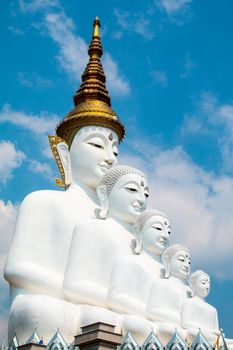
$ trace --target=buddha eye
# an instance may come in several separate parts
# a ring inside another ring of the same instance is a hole
[[[156,230],[162,231],[162,228],[158,227],[154,227],[156,228]]]
[[[129,192],[137,192],[139,191],[135,188],[128,188],[130,187],[126,188]]]
[[[144,194],[147,199],[149,197],[149,193],[145,192],[147,193]]]
[[[179,261],[184,262],[186,260],[182,257],[178,258]]]
[[[87,143],[92,146],[100,149],[104,149],[104,146],[96,143],[91,142]]]
[[[113,153],[115,156],[116,158],[118,156],[118,152],[114,151],[116,152],[113,152]]]
[[[137,193],[138,191],[137,187],[136,187],[133,185],[129,185],[125,187],[126,190],[131,193]]]
[[[167,231],[170,236],[171,232],[171,231],[169,230]]]

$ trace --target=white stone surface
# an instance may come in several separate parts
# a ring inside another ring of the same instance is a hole
[[[119,257],[132,255],[132,241],[134,237],[132,233],[132,222],[134,222],[138,214],[146,208],[148,186],[146,178],[135,172],[135,168],[131,170],[123,166],[116,166],[109,171],[111,176],[105,181],[104,177],[100,186],[101,190],[97,189],[100,199],[106,215],[108,215],[106,219],[93,219],[87,220],[75,226],[71,246],[67,268],[64,280],[64,291],[69,300],[75,303],[88,304],[108,308],[107,298],[111,275],[114,264]],[[111,183],[111,191],[107,190],[109,187],[107,181]]]
[[[67,157],[70,157],[72,180],[71,185],[67,191],[40,191],[32,193],[24,199],[20,209],[13,239],[5,269],[5,278],[9,282],[11,291],[11,302],[19,295],[29,295],[30,305],[33,304],[32,299],[35,298],[35,306],[38,307],[38,295],[42,294],[46,296],[55,297],[56,303],[61,299],[61,309],[65,298],[63,291],[63,280],[74,226],[80,219],[84,220],[94,216],[94,210],[98,206],[98,202],[95,190],[104,173],[117,161],[116,156],[118,139],[116,134],[107,128],[87,126],[82,128],[76,135],[71,146],[70,154],[63,152],[64,160],[68,165]],[[15,327],[14,322],[22,316],[16,314],[17,310],[21,310],[18,299],[16,308],[11,310],[14,314],[14,318],[10,316],[9,331],[9,341],[13,336],[12,331]],[[47,306],[47,310],[50,310],[51,304],[46,297],[40,299],[43,307]],[[25,323],[30,324],[31,320],[31,314],[24,312]],[[38,332],[42,326],[42,319],[33,320],[33,324],[37,323]],[[48,330],[53,321],[48,318],[47,322]],[[24,337],[21,331],[22,338]]]
[[[190,271],[190,258],[188,249],[179,245],[174,245],[166,249],[162,257],[165,268],[165,276],[168,277],[154,282],[151,288],[149,299],[148,298],[147,317],[156,323],[157,331],[159,338],[164,345],[167,343],[177,328],[178,333],[183,337],[185,337],[185,333],[181,327],[181,310],[183,302],[188,296],[189,288],[186,281]]]
[[[181,316],[182,320],[182,327],[187,329],[187,339],[190,345],[198,333],[200,327],[203,334],[208,341],[212,346],[216,345],[217,338],[220,334],[218,322],[218,317],[217,310],[212,306],[205,301],[205,297],[209,294],[210,288],[210,279],[208,275],[199,269],[190,276],[190,285],[192,292],[193,297],[184,301],[182,308]]]
[[[169,242],[170,228],[169,220],[165,217],[159,214],[154,211],[152,217],[148,216],[153,212],[149,210],[143,213],[138,217],[134,226],[134,232],[137,243],[136,249],[140,254],[124,256],[116,260],[112,271],[108,297],[108,306],[116,312],[125,314],[123,325],[123,333],[128,330],[139,344],[143,342],[147,337],[153,327],[153,323],[146,319],[146,311],[147,303],[151,287],[153,282],[161,278],[161,271],[163,267],[161,260],[161,255]]]

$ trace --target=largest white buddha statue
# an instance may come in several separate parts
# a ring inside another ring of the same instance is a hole
[[[77,306],[67,302],[63,292],[63,281],[74,225],[81,219],[89,218],[94,215],[94,211],[98,203],[96,193],[96,189],[103,175],[111,166],[117,162],[118,144],[123,139],[125,132],[124,127],[118,119],[115,113],[111,108],[110,98],[105,86],[105,77],[100,60],[102,49],[99,32],[100,21],[96,18],[94,22],[94,29],[91,43],[88,51],[90,58],[82,77],[82,83],[74,98],[75,107],[58,126],[56,131],[57,135],[50,137],[51,146],[62,176],[62,180],[57,180],[57,184],[66,188],[66,191],[39,191],[29,194],[23,202],[20,208],[12,243],[5,268],[5,278],[10,283],[11,303],[9,326],[9,342],[16,330],[20,343],[25,341],[36,326],[46,340],[59,328],[68,341],[73,339],[69,336],[77,333]]]

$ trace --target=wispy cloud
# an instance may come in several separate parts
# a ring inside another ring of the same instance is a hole
[[[106,53],[103,59],[103,63],[104,69],[106,74],[107,84],[112,92],[119,95],[126,95],[130,93],[131,89],[129,84],[127,80],[123,79],[120,73],[120,71],[118,66],[112,57],[109,53]]]
[[[43,155],[50,158],[53,157],[49,144],[47,134],[54,134],[56,126],[61,118],[54,114],[41,111],[39,114],[29,114],[22,111],[17,111],[12,108],[9,104],[5,104],[0,112],[0,124],[7,123],[14,125],[28,131],[29,135],[38,142],[40,148],[41,148]]]
[[[191,17],[191,13],[190,6],[193,0],[160,0],[155,2],[161,11],[165,12],[170,19],[174,22],[179,25],[181,25],[188,21]]]
[[[33,159],[29,160],[28,159],[29,170],[35,173],[39,173],[40,174],[45,178],[50,180],[53,181],[53,175],[54,175],[52,170],[48,163],[43,163]]]
[[[168,83],[167,73],[164,71],[159,71],[153,70],[155,71],[151,71],[150,74],[155,82],[156,83],[163,87],[167,87]]]
[[[53,114],[49,114],[46,112],[42,112],[38,115],[31,114],[27,114],[23,112],[13,110],[9,104],[5,104],[0,112],[0,123],[10,123],[21,127],[26,130],[31,131],[35,134],[46,134],[54,132],[55,126],[58,124],[59,118],[58,116]]]
[[[207,143],[210,137],[215,143],[222,158],[221,169],[232,174],[233,168],[233,102],[225,103],[221,103],[218,99],[216,95],[208,91],[204,91],[197,98],[198,102],[195,110],[193,114],[187,114],[185,115],[183,124],[181,128],[181,135],[185,138],[205,137]]]
[[[133,32],[138,34],[142,36],[144,39],[149,40],[153,39],[155,34],[151,29],[150,27],[151,23],[149,17],[145,17],[145,16],[142,12],[136,13],[132,13],[115,8],[114,13],[116,17],[118,26],[119,26],[119,30],[113,32],[113,38],[118,39],[119,39],[123,36],[125,32]]]
[[[18,27],[14,26],[8,26],[7,29],[13,33],[17,35],[23,36],[24,34],[25,36],[25,31],[22,29]]]
[[[180,74],[180,78],[183,79],[188,80],[191,76],[193,70],[195,66],[195,64],[192,59],[190,55],[187,53],[186,53],[183,66],[183,69]]]
[[[73,22],[70,18],[66,16],[64,12],[59,12],[57,13],[50,13],[45,16],[45,24],[47,28],[49,35],[52,39],[58,45],[59,51],[57,58],[62,68],[76,80],[79,80],[85,66],[88,60],[88,56],[87,51],[88,47],[84,40],[79,36],[74,34],[75,26]]]
[[[22,152],[16,149],[13,143],[8,141],[1,141],[0,144],[0,160],[1,158],[0,165],[0,183],[2,182],[4,185],[13,175],[13,170],[21,166],[22,162],[25,158],[25,154]]]
[[[17,79],[20,84],[29,88],[33,88],[44,89],[50,88],[53,84],[52,80],[45,78],[41,77],[35,72],[18,72],[17,75]]]
[[[22,12],[35,12],[41,10],[47,10],[51,8],[58,8],[60,7],[60,3],[59,0],[19,0],[19,5]]]

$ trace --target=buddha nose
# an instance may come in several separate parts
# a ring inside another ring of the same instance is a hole
[[[141,207],[145,207],[146,202],[146,198],[144,193],[139,193],[138,199],[137,200]]]
[[[106,156],[105,160],[109,166],[114,165],[112,164],[116,163],[116,157],[112,151],[113,150],[109,150],[107,151],[106,152]]]

